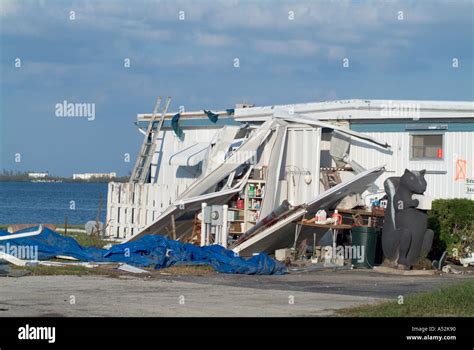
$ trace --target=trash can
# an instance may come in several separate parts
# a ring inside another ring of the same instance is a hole
[[[364,226],[357,226],[352,228],[352,253],[353,255],[351,261],[352,265],[356,268],[372,268],[375,263],[376,250],[378,237],[378,233],[376,229],[372,227]]]

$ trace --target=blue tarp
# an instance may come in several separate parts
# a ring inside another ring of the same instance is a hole
[[[38,246],[38,260],[45,260],[53,258],[58,255],[70,256],[82,261],[97,262],[120,262],[143,267],[151,267],[158,269],[175,265],[210,265],[218,272],[227,273],[263,275],[284,274],[287,270],[282,264],[274,260],[264,253],[256,255],[249,259],[245,259],[237,256],[232,251],[217,245],[201,247],[190,244],[186,244],[157,235],[147,235],[135,241],[121,244],[114,245],[110,250],[98,248],[81,246],[73,238],[61,235],[45,227],[43,232],[36,236],[0,241],[0,248],[8,243],[10,247],[15,246]],[[0,236],[9,235],[7,231],[0,231]],[[25,232],[29,229],[18,232]]]
[[[182,138],[183,134],[183,130],[180,128],[179,123],[179,122],[181,115],[182,114],[178,113],[174,115],[171,121],[171,125],[174,132],[177,137]]]

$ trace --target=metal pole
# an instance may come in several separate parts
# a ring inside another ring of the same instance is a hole
[[[175,218],[174,215],[171,215],[171,219],[172,233],[172,239],[175,240],[177,239],[176,230]]]
[[[221,245],[225,248],[227,248],[228,232],[229,231],[228,224],[228,205],[223,205],[223,223],[221,233]]]
[[[332,228],[333,236],[333,248],[331,262],[335,263],[336,261],[336,243],[337,239],[338,231],[337,229]]]
[[[313,253],[312,257],[316,257],[316,239],[317,237],[316,233],[313,233]]]
[[[201,205],[201,238],[200,246],[205,246],[206,244],[206,238],[207,234],[206,229],[206,224],[204,218],[204,212],[207,205],[205,202],[202,202]]]
[[[213,227],[215,231],[214,240],[213,244],[216,244],[221,245],[221,240],[222,226],[213,226]]]

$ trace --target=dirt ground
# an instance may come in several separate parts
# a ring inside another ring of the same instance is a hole
[[[463,281],[473,276],[448,274],[429,276],[401,276],[384,274],[368,270],[325,270],[321,270],[287,274],[282,276],[255,276],[219,274],[205,270],[203,273],[177,274],[172,270],[154,271],[147,275],[121,275],[117,278],[93,275],[77,276],[28,276],[16,278],[8,277],[0,278],[0,316],[185,316],[324,316],[331,315],[338,309],[396,299],[398,296],[431,290]]]

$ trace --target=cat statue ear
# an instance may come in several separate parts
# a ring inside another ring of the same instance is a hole
[[[407,169],[405,169],[404,174],[410,174],[411,172]]]
[[[424,176],[426,173],[426,169],[424,169],[420,171],[420,174]]]

